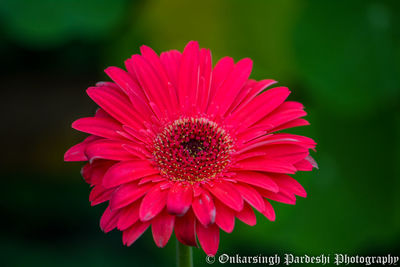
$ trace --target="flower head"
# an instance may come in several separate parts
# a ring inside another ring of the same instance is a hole
[[[190,246],[197,246],[197,238],[205,253],[214,255],[217,251],[219,242],[219,230],[232,232],[236,218],[250,225],[256,225],[255,209],[271,221],[275,220],[275,213],[270,200],[295,205],[296,195],[306,197],[305,189],[290,175],[300,171],[310,171],[316,164],[309,154],[309,149],[314,149],[316,144],[311,138],[279,132],[285,129],[309,124],[302,117],[306,115],[301,103],[286,100],[290,92],[285,86],[265,89],[276,82],[272,80],[255,81],[249,78],[252,67],[252,60],[245,58],[236,63],[229,57],[222,58],[213,68],[209,49],[199,49],[198,43],[191,41],[181,53],[175,50],[164,52],[159,56],[147,46],[141,46],[141,55],[134,55],[125,62],[127,71],[114,67],[108,67],[105,71],[114,82],[101,82],[87,90],[88,95],[100,106],[94,117],[80,118],[71,125],[74,129],[91,134],[85,140],[69,149],[65,155],[65,161],[88,161],[82,170],[83,177],[92,187],[89,199],[93,206],[108,201],[108,205],[99,224],[105,233],[115,228],[123,231],[123,243],[130,246],[150,225],[156,246],[162,247],[166,245],[173,231],[180,242]]]

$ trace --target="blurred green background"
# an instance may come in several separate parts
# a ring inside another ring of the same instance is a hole
[[[399,1],[317,1],[306,0],[292,1],[233,0],[211,1],[158,0],[140,1],[110,0],[1,0],[0,7],[1,104],[1,189],[0,266],[173,266],[175,259],[175,242],[173,238],[164,250],[156,247],[148,230],[131,248],[123,247],[120,232],[102,233],[99,227],[99,218],[105,206],[91,207],[88,201],[89,186],[82,181],[79,172],[82,163],[63,163],[63,152],[86,136],[71,129],[70,125],[76,118],[92,115],[97,106],[86,96],[85,89],[100,80],[108,80],[103,71],[108,65],[123,66],[123,61],[145,44],[159,52],[175,48],[181,50],[189,40],[198,40],[201,46],[212,49],[214,62],[227,54],[235,59],[250,57],[254,60],[253,79],[273,78],[292,90],[290,98],[305,104],[311,126],[290,131],[310,136],[318,142],[316,158],[321,169],[308,174],[298,173],[296,177],[309,193],[306,199],[299,199],[296,206],[276,204],[277,221],[270,222],[260,216],[256,227],[250,227],[237,220],[233,234],[222,233],[219,253],[247,255],[292,253],[312,255],[342,253],[365,255],[400,254],[400,17]],[[207,266],[204,252],[197,248],[194,252],[196,266]]]

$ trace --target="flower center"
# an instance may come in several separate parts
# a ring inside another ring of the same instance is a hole
[[[154,159],[160,169],[161,174],[174,181],[182,181],[195,182],[207,180],[219,176],[226,168],[230,162],[233,145],[233,141],[226,131],[214,122],[204,118],[181,118],[167,125],[156,137],[154,141],[154,148],[153,153]]]

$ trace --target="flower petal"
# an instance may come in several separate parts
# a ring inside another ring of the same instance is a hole
[[[137,55],[132,55],[132,64],[134,68],[137,77],[143,90],[144,90],[146,96],[149,103],[154,102],[160,110],[164,111],[168,109],[168,105],[169,101],[168,102],[167,88],[167,84],[163,83],[158,73],[156,73],[147,60],[143,56]]]
[[[109,200],[111,196],[111,195],[114,191],[114,189],[108,189],[104,188],[101,184],[97,184],[99,185],[95,185],[91,191],[89,197],[89,201],[90,201],[92,206],[94,206]]]
[[[238,184],[234,186],[239,192],[242,195],[243,199],[260,212],[263,212],[265,208],[264,205],[264,201],[262,197],[258,192],[258,191],[248,185]]]
[[[124,184],[117,188],[113,194],[110,200],[110,206],[112,210],[114,210],[119,209],[128,205],[132,203],[140,198],[150,190],[154,185],[152,184],[146,184],[139,186],[134,182],[135,183],[130,183]]]
[[[265,173],[249,171],[239,171],[241,172],[236,172],[236,176],[234,176],[234,179],[240,182],[260,187],[273,192],[278,192],[279,188],[275,181],[266,174]]]
[[[184,216],[175,218],[175,225],[174,229],[176,237],[177,237],[178,241],[185,245],[198,247],[197,246],[195,230],[196,220],[192,210],[190,209]]]
[[[104,212],[100,220],[100,228],[106,233],[112,230],[117,227],[118,217],[119,211],[115,211],[110,209],[110,206],[108,206]]]
[[[278,185],[280,189],[285,189],[297,195],[302,197],[306,197],[308,195],[307,194],[305,190],[298,181],[288,175],[282,174],[271,174],[271,176]]]
[[[198,43],[194,41],[190,41],[186,46],[183,51],[181,60],[180,64],[178,80],[178,96],[180,103],[184,109],[188,109],[196,102],[192,102],[195,95],[198,89],[199,75],[199,47]]]
[[[85,152],[87,145],[94,141],[99,140],[99,138],[95,136],[89,136],[83,141],[73,146],[69,149],[68,149],[64,155],[64,161],[87,161],[88,159],[85,153]]]
[[[157,174],[159,171],[151,165],[150,161],[144,160],[132,160],[128,161],[123,161],[115,164],[105,173],[103,181],[103,186],[107,188],[115,187],[116,186],[136,180],[150,175]]]
[[[253,63],[251,59],[247,58],[244,58],[237,63],[228,77],[220,88],[216,92],[214,98],[214,102],[218,104],[219,108],[218,112],[223,116],[232,103],[247,80],[250,75],[252,68]],[[217,105],[214,105],[213,108],[209,109],[209,112],[215,112]]]
[[[249,153],[264,152],[265,154],[261,156],[271,159],[288,162],[293,164],[305,158],[309,153],[308,149],[302,146],[294,144],[279,144],[277,145],[268,145],[260,147],[247,151],[241,155]]]
[[[265,206],[265,210],[262,213],[265,217],[271,221],[275,221],[276,216],[275,213],[275,212],[272,206],[268,200],[264,199]]]
[[[142,101],[145,100],[145,97],[142,91],[142,90],[136,80],[136,77],[117,67],[107,67],[109,68],[105,69],[105,73],[115,82],[130,99],[140,98]]]
[[[224,57],[217,62],[212,72],[212,78],[209,97],[208,102],[208,108],[211,108],[214,102],[214,98],[216,93],[218,89],[223,83],[231,72],[234,67],[234,60],[230,57]]]
[[[294,166],[298,171],[312,171],[312,170],[314,167],[312,163],[308,160],[306,159],[304,159],[300,161],[295,163]]]
[[[212,62],[211,53],[209,49],[205,49],[203,48],[201,49],[200,50],[200,77],[202,85],[203,86],[199,86],[198,98],[197,101],[198,101],[197,105],[200,109],[201,112],[205,112],[207,105],[209,99],[210,93],[212,70]]]
[[[234,165],[234,169],[246,170],[259,171],[270,172],[283,173],[287,173],[294,174],[297,170],[293,165],[287,162],[269,159],[262,156],[261,157],[259,156],[260,157],[255,157],[246,159],[239,162]]]
[[[106,159],[120,161],[127,160],[131,160],[135,158],[132,154],[128,152],[123,148],[124,142],[113,140],[104,139],[100,139],[90,143],[87,146],[85,152],[89,160],[92,161],[95,159]]]
[[[155,217],[165,206],[167,200],[168,190],[166,190],[162,189],[162,183],[160,183],[152,187],[142,200],[139,212],[139,216],[141,221],[148,221]]]
[[[246,105],[242,105],[240,108],[236,109],[230,118],[229,121],[241,122],[240,127],[247,127],[252,125],[266,116],[276,108],[283,103],[290,93],[289,89],[285,87],[277,87],[268,90],[256,97]]]
[[[167,204],[167,209],[170,214],[174,214],[180,216],[184,215],[188,210],[190,207],[192,201],[193,191],[190,185],[178,182],[175,182],[175,183],[170,189],[168,193]]]
[[[164,247],[168,242],[172,233],[174,225],[175,220],[175,216],[168,214],[164,209],[164,211],[154,218],[151,223],[152,225],[152,232],[153,238],[155,242],[158,247]]]
[[[178,80],[178,75],[181,58],[182,57],[181,52],[180,52],[176,50],[171,50],[166,52],[162,52],[160,56],[160,59],[168,75],[169,81],[175,88],[177,88]]]
[[[242,106],[246,105],[255,97],[260,93],[266,88],[271,85],[277,83],[276,81],[269,79],[265,80],[257,81],[250,79],[249,79],[246,84],[245,84],[228,111],[231,113]]]
[[[223,230],[228,233],[230,233],[233,231],[235,223],[235,212],[231,209],[216,199],[214,202],[216,209],[216,217],[215,221],[218,226]]]
[[[117,224],[117,228],[122,231],[126,230],[128,228],[138,221],[139,219],[139,215],[140,201],[136,201],[128,206],[124,207],[121,211],[119,215],[118,223]]]
[[[150,222],[144,222],[138,221],[128,229],[123,232],[123,244],[129,246],[133,244],[142,234],[146,231],[150,224]]]
[[[257,225],[256,224],[256,216],[253,210],[249,204],[245,204],[243,209],[239,212],[236,212],[236,217],[243,222],[251,226]]]
[[[231,183],[222,181],[224,182],[216,182],[211,185],[205,185],[208,190],[217,198],[226,205],[234,210],[239,211],[243,208],[243,200],[241,196],[237,191],[233,185],[231,185]]]
[[[107,87],[91,87],[87,89],[87,94],[101,107],[109,114],[114,118],[124,124],[132,126],[136,128],[141,128],[142,126],[140,122],[142,122],[140,114],[139,114],[133,110],[133,107],[128,98],[121,92],[115,89]]]
[[[199,224],[196,224],[196,231],[199,241],[200,244],[206,254],[209,255],[214,256],[217,252],[219,244],[219,229],[217,225],[216,224],[212,224],[207,227],[201,224],[202,223],[197,223]]]
[[[192,207],[195,214],[197,218],[204,226],[209,226],[207,225],[212,224],[215,222],[216,212],[215,206],[213,201],[209,193],[205,191],[203,191],[200,195],[193,200]]]
[[[259,192],[262,196],[275,201],[283,203],[292,205],[296,204],[296,198],[288,195],[281,192],[275,193],[262,189],[259,190]]]
[[[310,125],[310,124],[307,120],[300,118],[299,118],[283,124],[279,126],[269,130],[271,131],[269,132],[274,132],[279,131],[290,128],[298,127],[303,126]]]
[[[86,118],[82,118],[77,120],[73,122],[72,127],[73,128],[79,131],[115,140],[127,140],[117,133],[117,131],[122,131],[121,125],[110,119],[98,117],[88,117]]]

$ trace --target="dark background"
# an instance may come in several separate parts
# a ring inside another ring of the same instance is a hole
[[[400,10],[398,1],[289,1],[211,1],[158,0],[146,1],[103,0],[14,0],[1,0],[0,7],[1,105],[1,139],[0,266],[173,266],[175,259],[175,239],[163,249],[156,248],[149,230],[131,248],[123,247],[120,232],[102,233],[99,227],[99,218],[105,206],[91,207],[88,201],[89,186],[82,181],[79,172],[82,163],[63,163],[63,152],[86,136],[71,129],[70,125],[76,118],[92,115],[97,106],[85,94],[85,89],[100,80],[109,80],[102,71],[109,65],[123,66],[123,61],[138,51],[140,45],[147,44],[159,52],[175,48],[181,50],[189,40],[198,40],[201,46],[212,49],[214,61],[228,54],[236,59],[251,57],[254,61],[253,79],[273,78],[292,90],[290,98],[305,104],[311,126],[290,131],[313,137],[318,143],[316,158],[321,169],[310,173],[298,173],[296,177],[307,189],[307,199],[299,199],[296,206],[274,203],[278,219],[272,223],[260,216],[256,227],[250,227],[237,220],[233,234],[222,233],[219,253],[249,255],[291,253],[312,255],[342,253],[365,255],[400,254],[400,141],[400,72]],[[207,266],[203,250],[195,249],[195,266]]]

